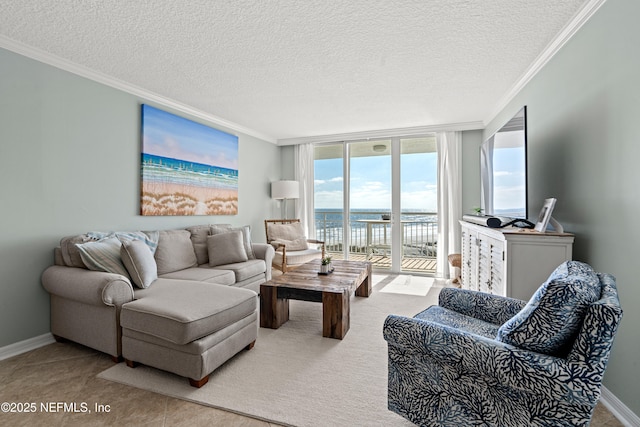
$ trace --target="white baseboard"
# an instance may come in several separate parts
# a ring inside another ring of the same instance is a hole
[[[42,335],[12,344],[0,348],[0,360],[7,359],[18,355],[41,347],[56,342],[51,333],[47,333]]]
[[[621,423],[627,427],[640,427],[640,418],[632,411],[611,392],[607,388],[603,386],[601,390],[601,397],[600,401]]]

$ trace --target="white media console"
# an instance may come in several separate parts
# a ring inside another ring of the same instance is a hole
[[[546,281],[551,272],[563,262],[572,258],[573,235],[568,233],[541,233],[533,230],[512,227],[498,228],[490,228],[464,221],[460,221],[462,232],[462,288],[474,290],[526,300]]]

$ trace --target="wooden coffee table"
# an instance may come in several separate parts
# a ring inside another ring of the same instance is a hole
[[[350,297],[354,292],[356,296],[368,297],[372,293],[371,263],[339,260],[333,262],[334,271],[327,275],[318,274],[320,267],[320,260],[314,260],[293,269],[261,285],[260,306],[260,321],[261,327],[276,329],[289,320],[289,299],[317,302],[321,302],[323,306],[323,337],[343,339],[350,327]]]

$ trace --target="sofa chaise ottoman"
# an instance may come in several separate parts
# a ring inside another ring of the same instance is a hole
[[[209,374],[224,362],[244,348],[251,349],[257,337],[258,325],[258,313],[257,294],[251,290],[214,286],[200,282],[170,279],[159,279],[153,284],[154,292],[145,296],[145,289],[140,292],[140,298],[124,305],[121,314],[123,356],[128,366],[135,367],[138,362],[189,378],[190,384],[198,388],[207,382]]]

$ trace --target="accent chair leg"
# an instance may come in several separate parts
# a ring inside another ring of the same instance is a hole
[[[249,351],[250,350],[255,346],[256,340],[253,341],[245,347],[245,350]]]
[[[124,360],[122,356],[118,356],[110,355],[111,360],[115,363],[117,364],[123,361]]]

